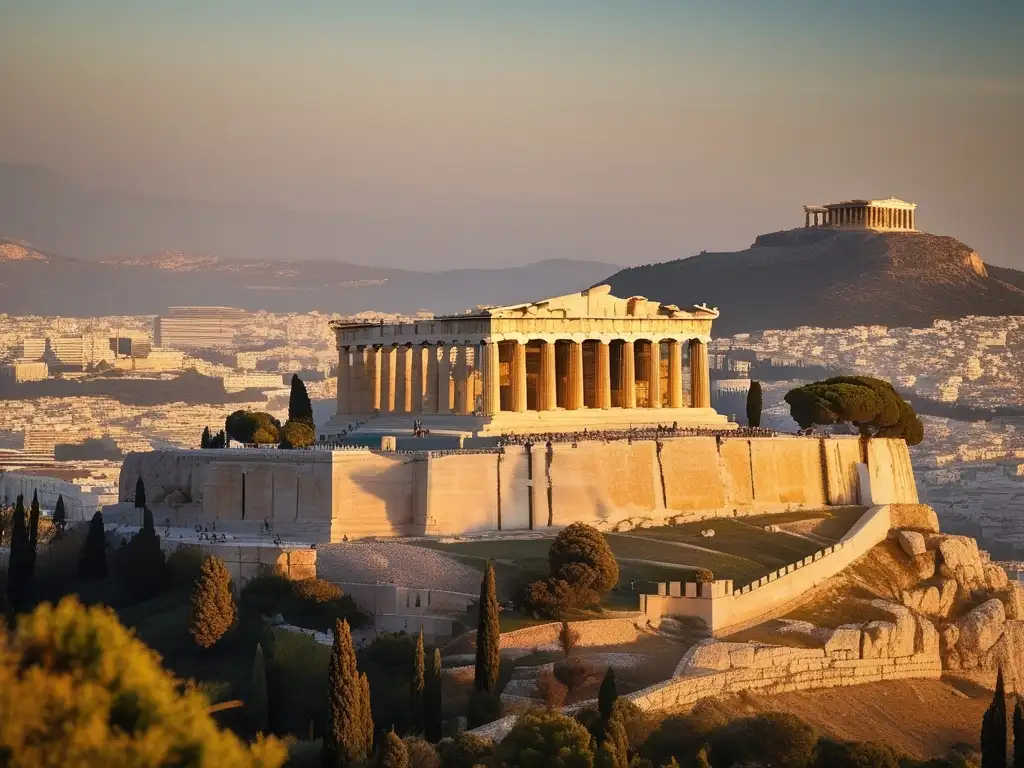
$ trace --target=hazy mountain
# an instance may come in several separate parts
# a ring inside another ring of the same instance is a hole
[[[92,262],[53,254],[23,242],[0,239],[0,286],[5,297],[0,311],[12,314],[57,314],[82,316],[109,314],[157,314],[174,305],[223,305],[283,312],[317,310],[327,312],[353,313],[368,310],[412,312],[423,308],[437,312],[456,312],[481,304],[515,303],[581,290],[605,277],[615,267],[597,262],[550,260],[523,267],[489,270],[460,270],[426,273],[321,261],[254,261],[223,259],[197,254],[170,252]]]
[[[642,295],[663,302],[684,306],[703,302],[721,309],[722,316],[715,324],[715,333],[725,335],[746,331],[793,328],[798,326],[841,327],[870,324],[917,327],[930,325],[935,319],[980,315],[1024,315],[1024,272],[985,264],[970,247],[953,238],[920,233],[882,233],[815,229],[791,230],[762,235],[745,252],[705,253],[685,259],[625,269],[606,280],[618,296]]]

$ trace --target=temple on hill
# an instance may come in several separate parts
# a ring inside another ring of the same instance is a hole
[[[823,205],[804,205],[805,227],[831,227],[845,229],[870,229],[882,231],[916,231],[915,220],[916,204],[893,198],[882,200],[851,200]]]
[[[729,422],[711,408],[707,345],[718,310],[701,305],[686,310],[639,297],[617,298],[606,284],[582,292],[526,304],[483,308],[464,314],[398,324],[332,323],[339,351],[337,413],[325,432],[337,434],[364,421],[360,431],[408,432],[415,421],[423,429],[472,435],[622,428],[661,425],[728,427]]]

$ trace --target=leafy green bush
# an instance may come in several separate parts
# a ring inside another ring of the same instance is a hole
[[[369,617],[360,611],[350,596],[345,595],[340,588],[322,579],[312,578],[301,580],[290,580],[278,575],[265,575],[250,580],[242,590],[241,601],[244,610],[257,615],[273,616],[280,613],[289,623],[326,632],[331,631],[337,620],[347,620],[351,628],[357,629],[369,622]]]
[[[474,768],[478,766],[495,766],[495,756],[496,748],[493,741],[468,732],[462,732],[451,738],[447,738],[438,743],[437,748],[444,768]]]
[[[592,768],[594,760],[590,733],[577,721],[559,713],[544,711],[530,711],[520,717],[498,748],[498,756],[508,768]]]
[[[383,632],[377,635],[370,644],[366,651],[367,657],[374,662],[386,664],[392,664],[403,669],[411,669],[417,639],[412,635],[402,632],[389,633]]]
[[[297,449],[306,448],[313,444],[316,439],[314,431],[310,424],[300,421],[287,421],[280,431],[280,447],[286,449],[293,448]]]
[[[816,768],[900,768],[901,762],[898,754],[890,746],[868,742],[852,742],[842,743],[827,739],[820,739],[817,744],[812,765]]]
[[[225,427],[228,436],[233,440],[247,444],[278,444],[280,440],[281,423],[268,413],[264,412],[239,410],[232,413],[226,418]]]
[[[167,557],[167,568],[170,584],[174,587],[185,587],[193,584],[200,573],[205,556],[199,547],[194,545],[180,545]]]
[[[729,719],[714,700],[705,699],[697,702],[689,714],[671,715],[663,720],[650,734],[640,749],[641,754],[656,765],[662,765],[674,759],[682,766],[693,765],[693,759],[699,749],[708,742],[712,734],[729,723]]]
[[[715,580],[714,574],[711,570],[704,568],[696,568],[694,571],[694,577],[696,582],[701,583],[713,583]]]
[[[771,712],[737,720],[717,729],[711,736],[711,754],[714,765],[730,765],[754,762],[772,765],[784,765],[793,768],[806,768],[811,765],[818,736],[812,727],[794,715],[782,712]]]

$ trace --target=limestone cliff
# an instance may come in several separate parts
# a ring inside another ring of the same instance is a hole
[[[972,315],[997,315],[1024,314],[1024,272],[985,264],[973,249],[954,238],[923,233],[852,231],[804,228],[760,235],[748,250],[730,253],[704,253],[690,258],[622,270],[606,280],[616,296],[640,295],[681,306],[704,302],[721,310],[722,318],[715,323],[716,334],[809,326],[842,327],[867,324],[917,327],[930,325],[935,319],[949,319]]]

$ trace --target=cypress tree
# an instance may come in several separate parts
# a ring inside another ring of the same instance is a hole
[[[371,701],[370,696],[370,688],[367,674],[365,672],[360,675],[359,681],[360,683],[360,702],[362,717],[362,731],[366,746],[366,751],[368,756],[372,754],[373,750],[374,736],[374,725],[372,717]]]
[[[231,588],[231,577],[223,561],[211,555],[203,563],[191,596],[192,609],[189,622],[189,632],[199,647],[210,648],[224,635],[234,622],[237,613]]]
[[[294,421],[306,423],[312,427],[314,425],[311,401],[304,383],[297,374],[293,374],[291,381],[291,387],[288,411],[288,421]]]
[[[981,768],[1005,768],[1007,755],[1007,716],[1004,684],[1001,668],[997,674],[996,686],[993,698],[983,717],[981,740],[981,747],[982,755]]]
[[[106,578],[107,572],[104,532],[102,513],[98,510],[91,519],[81,553],[79,563],[79,576],[86,580],[96,580]]]
[[[143,507],[143,524],[140,532],[144,533],[151,536],[156,537],[154,521],[152,513],[148,507]]]
[[[322,750],[322,762],[325,768],[344,768],[367,758],[370,749],[366,738],[363,690],[349,628],[347,621],[337,620],[329,665],[327,718]]]
[[[600,745],[597,751],[594,764],[595,768],[621,768],[625,765],[615,746],[614,742],[607,740]]]
[[[26,557],[28,549],[28,535],[23,496],[19,494],[17,498],[13,515],[7,577],[7,603],[13,610],[23,609],[26,596],[26,586],[25,582],[26,572]]]
[[[258,642],[253,661],[250,678],[249,698],[246,704],[246,710],[251,728],[258,733],[267,733],[269,729],[269,705],[265,661],[262,647]]]
[[[409,768],[409,757],[407,748],[404,742],[392,729],[387,735],[379,757],[378,764],[379,768]]]
[[[1024,768],[1024,710],[1022,710],[1020,699],[1017,699],[1015,706],[1013,721],[1014,753],[1013,764],[1014,768]]]
[[[62,495],[59,495],[55,507],[53,518],[54,524],[58,532],[63,532],[66,526],[66,510]]]
[[[500,666],[500,632],[498,604],[495,587],[495,576],[492,562],[489,561],[482,581],[479,605],[479,616],[476,643],[476,660],[474,686],[476,690],[491,693],[496,692]]]
[[[609,666],[603,679],[599,690],[598,701],[598,707],[603,725],[606,727],[614,712],[614,706],[618,696],[613,669]]]
[[[28,547],[29,555],[27,567],[29,578],[34,574],[34,570],[38,539],[38,532],[40,513],[40,509],[37,492],[34,491],[30,510],[29,521],[29,540]]]
[[[427,681],[425,701],[425,711],[424,715],[425,733],[427,741],[435,743],[441,740],[443,733],[442,684],[442,662],[440,650],[435,648],[430,676]]]
[[[205,426],[201,436],[201,449],[207,449],[211,447],[211,434],[209,426]]]
[[[751,382],[747,395],[746,406],[747,423],[749,427],[760,427],[763,402],[762,388],[760,382],[755,380]]]
[[[140,474],[138,478],[135,491],[135,500],[134,505],[136,509],[144,509],[146,506],[146,498],[144,482]]]
[[[424,727],[425,707],[425,660],[423,634],[422,629],[418,635],[413,662],[413,671],[411,683],[411,700],[413,732],[417,734],[422,733]]]
[[[226,448],[228,445],[226,431],[222,429],[218,433],[216,439],[216,448]]]

